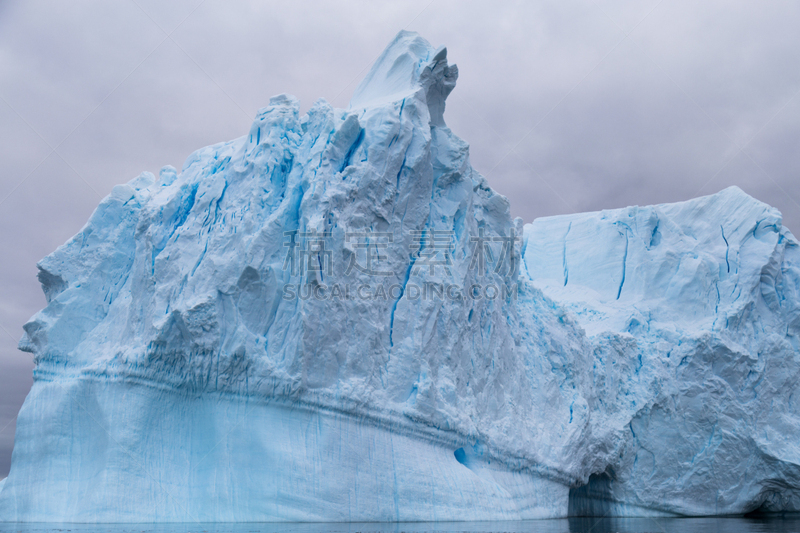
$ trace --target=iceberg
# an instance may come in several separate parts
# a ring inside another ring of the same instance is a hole
[[[604,471],[592,473],[586,485],[571,489],[570,514],[639,514],[643,508],[684,515],[736,514],[752,511],[796,511],[799,507],[800,412],[794,397],[800,378],[800,250],[797,241],[782,224],[780,212],[731,187],[711,196],[680,203],[538,219],[525,227],[524,263],[527,276],[546,297],[559,304],[584,332],[592,348],[592,365],[581,370],[589,382],[587,399],[597,430],[623,430],[603,440],[613,453]]]
[[[0,484],[0,520],[52,522],[368,521],[514,520],[586,515],[628,516],[703,515],[800,510],[800,409],[794,395],[800,374],[800,248],[777,211],[734,188],[683,203],[538,219],[527,225],[511,217],[509,205],[470,164],[468,147],[444,122],[445,103],[459,76],[444,47],[434,48],[417,34],[403,31],[384,50],[343,111],[320,99],[301,117],[297,99],[280,94],[258,113],[248,135],[194,152],[179,172],[170,166],[113,188],[80,232],[37,265],[48,305],[25,324],[20,349],[34,353],[34,384],[19,414],[10,476]]]

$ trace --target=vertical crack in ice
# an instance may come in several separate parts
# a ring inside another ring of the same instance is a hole
[[[650,242],[648,246],[648,249],[658,245],[659,241],[660,241],[659,232],[660,219],[656,213],[656,222],[651,233]]]
[[[196,263],[193,268],[191,272],[190,277],[194,275],[195,272],[204,258],[207,252],[208,246],[208,240],[210,239],[207,239],[203,250],[198,258]]]
[[[628,230],[628,226],[624,224],[620,224],[625,227],[624,237],[625,235],[625,248],[623,257],[622,274],[620,283],[617,294],[616,299],[619,300],[625,282],[627,261],[628,249],[629,241]]]
[[[570,221],[566,232],[563,239],[562,263],[564,275],[564,286],[566,286],[568,282],[569,273],[566,253],[567,251],[567,238],[571,229],[572,222]]]
[[[219,214],[220,203],[223,199],[227,190],[228,186],[227,179],[224,183],[223,189],[218,199],[216,200],[214,214],[214,219],[213,224],[216,224]],[[224,222],[224,217],[223,220]]]
[[[724,232],[724,228],[721,224],[720,226],[722,235],[722,237],[726,245],[726,252],[725,257],[727,268],[727,272],[730,273],[729,252],[729,245],[728,241],[725,236]]]
[[[413,268],[416,260],[416,256],[412,254],[410,260],[404,279],[400,293],[399,297],[393,303],[390,315],[390,348],[394,347],[393,346],[393,326],[396,309],[399,302],[402,298],[405,293],[406,288]]]
[[[356,139],[347,152],[341,166],[339,170],[340,173],[343,172],[346,167],[350,166],[350,164],[352,157],[361,145],[364,139],[366,130],[362,127]]]
[[[400,182],[401,176],[406,164],[406,158],[408,150],[409,149],[407,149],[402,162],[399,170],[396,177],[396,186],[397,194],[399,194],[400,188]]]

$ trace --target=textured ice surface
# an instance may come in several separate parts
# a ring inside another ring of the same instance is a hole
[[[624,427],[608,463],[606,475],[594,477],[587,487],[573,491],[573,512],[605,512],[605,500],[688,514],[721,514],[743,512],[761,506],[765,510],[799,509],[800,503],[800,406],[796,397],[800,376],[800,247],[789,231],[782,227],[780,212],[731,187],[718,194],[681,203],[539,219],[526,226],[524,261],[527,276],[552,300],[560,303],[585,332],[593,350],[592,365],[582,370],[590,384],[589,409],[603,428]]]
[[[435,49],[414,33],[400,32],[356,90],[348,110],[336,110],[321,99],[302,117],[293,96],[274,96],[244,138],[198,150],[180,172],[166,166],[157,177],[144,173],[105,198],[80,233],[38,264],[48,305],[27,323],[20,347],[35,354],[34,386],[20,413],[10,476],[0,488],[0,519],[33,521],[510,520],[590,513],[626,515],[738,513],[758,508],[800,509],[800,428],[797,403],[800,255],[778,212],[735,189],[681,204],[539,219],[526,227],[510,217],[508,205],[469,164],[468,147],[444,123],[445,100],[458,77],[443,48]]]

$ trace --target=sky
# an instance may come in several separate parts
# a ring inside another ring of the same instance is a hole
[[[8,473],[17,413],[32,383],[32,356],[15,349],[26,320],[46,304],[36,277],[36,262],[79,231],[103,196],[146,169],[155,173],[167,163],[180,169],[186,157],[200,147],[246,135],[257,110],[280,92],[298,96],[303,113],[321,96],[337,107],[346,107],[353,90],[385,46],[402,29],[417,31],[434,45],[447,45],[449,61],[459,66],[459,81],[447,102],[445,119],[452,130],[470,144],[471,163],[511,203],[512,213],[527,222],[542,216],[685,200],[735,186],[782,211],[787,228],[800,235],[800,3],[791,0],[766,2],[657,0],[617,1],[461,1],[449,0],[313,2],[304,1],[142,0],[0,0],[0,387],[0,479]]]

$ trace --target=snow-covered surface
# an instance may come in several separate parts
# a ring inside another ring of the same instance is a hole
[[[796,240],[780,224],[780,213],[735,189],[685,203],[541,219],[526,227],[510,217],[508,205],[469,164],[468,146],[444,125],[445,101],[459,74],[443,48],[435,49],[415,33],[400,32],[356,90],[348,110],[336,110],[320,99],[303,117],[293,96],[276,96],[258,114],[248,136],[198,150],[179,172],[169,167],[114,188],[78,235],[40,262],[40,279],[49,305],[28,322],[20,347],[35,355],[34,385],[19,415],[11,473],[0,491],[0,519],[38,521],[488,520],[553,517],[591,512],[630,515],[738,513],[758,508],[800,509],[800,427],[795,399],[800,358],[800,256]]]

